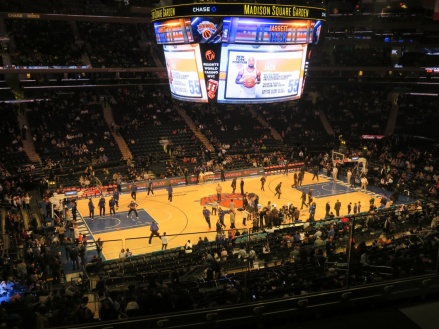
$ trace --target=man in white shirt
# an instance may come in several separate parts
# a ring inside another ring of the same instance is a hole
[[[190,240],[188,240],[185,246],[185,252],[186,254],[191,253],[192,253],[193,246]]]
[[[439,215],[436,215],[432,220],[431,224],[431,228],[433,228],[433,229],[438,227],[439,225]]]
[[[367,189],[368,181],[366,177],[362,177],[364,178],[361,178],[361,185],[360,189],[363,190],[363,189],[365,190]]]
[[[217,201],[220,202],[222,201],[221,197],[222,193],[222,188],[220,184],[218,184],[216,188],[217,196]]]
[[[242,222],[244,226],[246,226],[246,222],[248,217],[250,214],[247,210],[248,209],[244,209],[242,212],[242,216],[243,220]]]
[[[333,178],[334,182],[337,181],[338,171],[337,165],[335,165],[333,169],[332,175],[333,173]]]
[[[166,233],[165,231],[161,237],[162,246],[162,250],[166,250],[167,249],[168,241],[168,236],[167,238]]]
[[[350,169],[348,169],[347,174],[347,184],[350,185],[351,185],[351,181],[352,173]]]
[[[217,215],[217,211],[219,206],[218,202],[215,200],[214,200],[211,205],[212,207],[212,215]]]

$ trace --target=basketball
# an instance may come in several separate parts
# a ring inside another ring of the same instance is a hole
[[[207,29],[202,32],[202,37],[207,40],[208,39],[211,37],[212,33],[210,30]]]
[[[248,88],[251,88],[255,86],[256,82],[256,81],[254,77],[246,77],[244,80],[244,86]]]

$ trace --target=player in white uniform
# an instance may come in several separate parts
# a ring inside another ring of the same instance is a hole
[[[247,67],[242,68],[238,73],[235,82],[241,85],[240,98],[256,98],[256,90],[255,86],[261,82],[260,73],[255,66],[255,61],[254,57],[249,57]],[[249,81],[253,81],[253,84],[248,84]]]

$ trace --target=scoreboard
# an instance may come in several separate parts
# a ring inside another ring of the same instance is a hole
[[[287,101],[300,98],[303,90],[310,51],[310,45],[318,43],[322,24],[325,19],[325,8],[319,8],[290,5],[278,6],[258,4],[208,3],[171,6],[154,9],[151,13],[157,44],[163,47],[171,92],[174,98],[197,102],[242,103],[253,103]]]

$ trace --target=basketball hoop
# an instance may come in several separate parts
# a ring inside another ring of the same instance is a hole
[[[344,159],[345,157],[343,153],[341,153],[333,151],[332,154],[332,158],[333,164],[334,166],[338,164],[342,164],[344,163]]]

